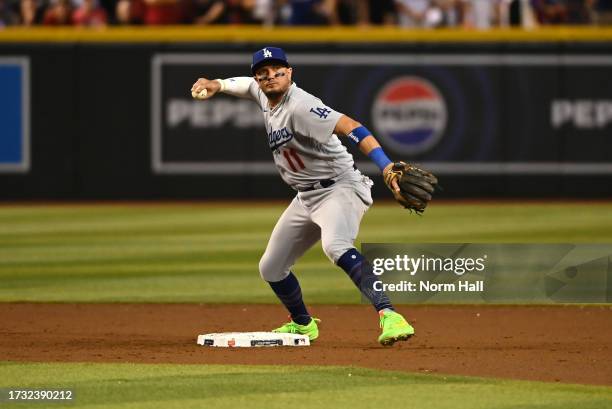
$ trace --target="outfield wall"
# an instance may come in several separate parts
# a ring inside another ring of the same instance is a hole
[[[325,103],[359,120],[373,130],[391,157],[421,163],[440,175],[446,197],[609,197],[612,169],[612,30],[495,31],[487,34],[460,31],[338,30],[233,28],[202,29],[172,28],[164,29],[110,29],[105,31],[55,30],[6,30],[0,34],[0,198],[190,198],[285,197],[291,194],[276,175],[259,109],[248,101],[222,96],[207,102],[192,101],[189,90],[198,75],[214,78],[249,74],[250,52],[269,44],[280,45],[287,49],[298,85],[322,98]],[[357,152],[359,168],[375,175],[376,169]]]

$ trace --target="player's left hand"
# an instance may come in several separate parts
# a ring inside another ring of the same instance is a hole
[[[438,183],[437,179],[432,173],[409,164],[399,161],[386,167],[383,173],[385,183],[392,192],[396,200],[405,208],[420,214],[424,211],[433,194]]]

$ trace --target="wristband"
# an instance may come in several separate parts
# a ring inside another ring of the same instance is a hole
[[[354,129],[347,135],[350,141],[357,145],[364,139],[373,134],[364,126],[360,126]]]
[[[220,88],[219,92],[223,92],[226,88],[225,81],[222,79],[216,79],[220,84]]]
[[[377,147],[373,149],[372,149],[368,155],[369,158],[374,161],[381,171],[383,171],[388,164],[392,163],[392,161],[386,155],[381,147]]]

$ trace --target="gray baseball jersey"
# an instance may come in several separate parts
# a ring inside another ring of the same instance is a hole
[[[320,99],[303,90],[293,83],[279,104],[270,110],[267,98],[254,80],[249,87],[249,94],[259,105],[263,112],[268,139],[269,146],[273,153],[275,163],[283,180],[296,190],[308,187],[323,179],[334,179],[353,169],[353,158],[333,132],[338,121],[342,114],[325,105]]]
[[[332,179],[336,182],[331,187],[299,192],[277,222],[259,265],[261,275],[267,281],[272,282],[281,280],[288,275],[292,264],[308,249],[320,239],[325,253],[334,264],[341,255],[353,247],[361,219],[372,203],[370,190],[372,181],[354,168],[353,158],[333,132],[339,118],[343,115],[327,106],[319,99],[293,84],[278,105],[270,110],[267,97],[252,78],[238,77],[223,80],[228,82],[225,93],[241,97],[251,98],[259,104],[264,116],[269,145],[273,152],[274,161],[284,181],[297,190],[304,190],[325,179]]]

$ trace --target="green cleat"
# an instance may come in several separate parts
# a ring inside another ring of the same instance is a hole
[[[308,335],[310,342],[318,338],[319,334],[317,323],[321,322],[321,320],[317,318],[311,318],[311,321],[306,325],[301,325],[294,322],[293,320],[289,322],[278,328],[272,330],[272,332],[279,333],[290,333],[295,334]]]
[[[384,346],[391,346],[397,341],[404,341],[409,339],[415,332],[413,327],[406,321],[402,315],[393,311],[379,311],[380,319],[380,327],[382,330],[382,334],[378,337],[378,342]]]

